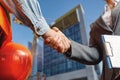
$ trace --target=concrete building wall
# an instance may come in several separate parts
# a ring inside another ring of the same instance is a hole
[[[84,69],[74,71],[70,72],[68,72],[61,74],[53,76],[47,77],[47,80],[98,80],[98,78],[94,69],[93,66],[89,66],[91,67],[88,67]]]

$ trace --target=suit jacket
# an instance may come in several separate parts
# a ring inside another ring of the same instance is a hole
[[[105,55],[106,54],[102,52],[105,52],[102,50],[104,50],[101,39],[101,35],[104,34],[112,34],[114,32],[115,35],[120,35],[120,1],[117,6],[112,10],[112,24],[111,26],[107,26],[102,19],[101,16],[93,23],[91,24],[90,39],[89,46],[85,46],[76,42],[71,40],[72,44],[71,45],[71,56],[70,54],[69,58],[77,61],[84,64],[90,65],[94,65],[100,62],[101,61],[103,61],[103,70],[101,78],[101,80],[110,80],[115,77],[115,75],[119,74],[118,73],[118,70],[116,69],[112,70],[114,69],[108,69],[106,62]]]

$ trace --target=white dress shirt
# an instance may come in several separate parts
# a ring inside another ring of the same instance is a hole
[[[112,24],[111,19],[112,19],[111,16],[111,9],[110,8],[106,3],[104,7],[104,12],[102,16],[102,18],[106,25],[108,26]],[[116,7],[117,4],[120,0],[114,0],[114,1]]]

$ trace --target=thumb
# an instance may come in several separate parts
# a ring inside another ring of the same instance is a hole
[[[57,27],[53,27],[52,29],[57,32],[60,31]]]

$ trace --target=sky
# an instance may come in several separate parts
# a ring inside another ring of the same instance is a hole
[[[50,24],[63,15],[73,8],[80,4],[81,5],[82,5],[84,12],[84,17],[86,29],[88,37],[89,37],[90,25],[93,22],[103,13],[105,1],[103,0],[39,0],[43,16],[44,16],[48,24]],[[19,25],[13,22],[12,25],[13,37],[13,41],[24,45],[27,46],[28,46],[28,41],[32,42],[33,38],[33,34],[32,32],[27,26]],[[40,41],[39,41],[40,43],[42,42]]]

